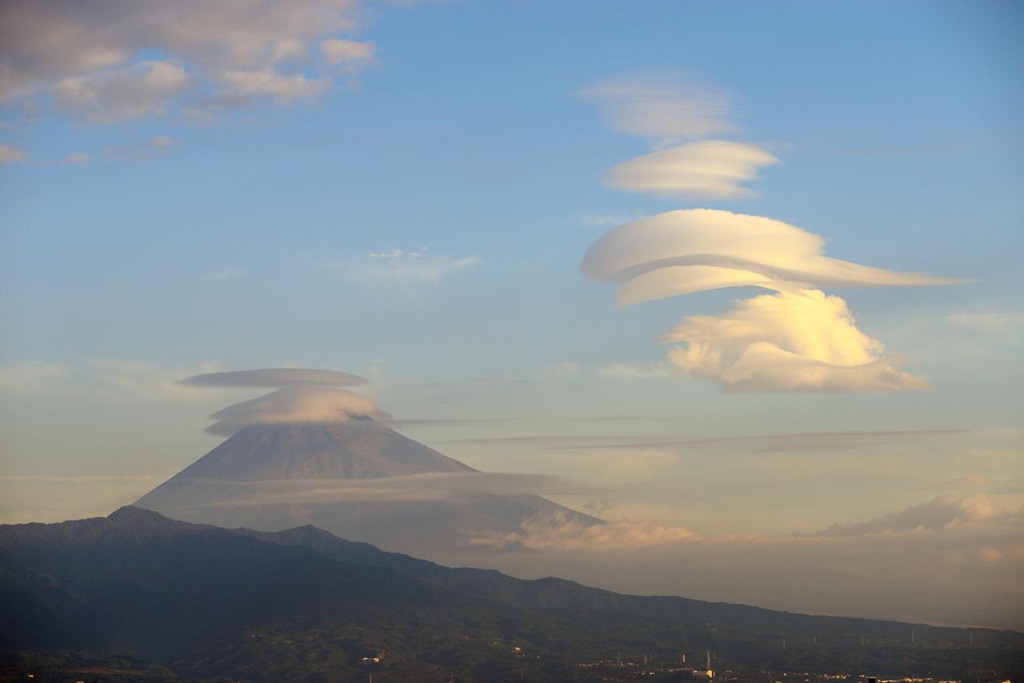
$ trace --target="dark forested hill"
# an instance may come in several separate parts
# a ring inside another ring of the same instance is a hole
[[[808,616],[679,598],[625,596],[557,579],[522,581],[488,570],[449,568],[340,539],[310,526],[277,533],[222,529],[174,521],[138,508],[123,508],[108,517],[55,524],[0,525],[0,668],[13,677],[26,667],[69,671],[86,659],[132,658],[153,664],[139,680],[171,680],[175,677],[264,681],[305,680],[315,681],[378,680],[588,680],[588,670],[578,665],[624,656],[656,662],[701,661],[713,650],[716,669],[914,674],[989,680],[1019,679],[1024,667],[1024,635],[1011,632],[941,628],[867,620]],[[122,671],[108,664],[93,671]]]

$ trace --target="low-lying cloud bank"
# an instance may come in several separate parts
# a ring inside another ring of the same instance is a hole
[[[682,528],[665,527],[652,522],[613,521],[604,526],[587,528],[556,518],[530,520],[516,533],[479,539],[476,543],[493,549],[485,564],[528,578],[556,575],[618,591],[643,594],[675,594],[694,598],[745,603],[808,613],[839,614],[1009,628],[1024,628],[1024,513],[1002,510],[982,495],[959,498],[944,496],[877,519],[831,527],[816,533],[772,536],[704,536]],[[524,553],[523,548],[544,551]]]

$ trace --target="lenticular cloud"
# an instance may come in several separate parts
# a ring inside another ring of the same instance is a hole
[[[887,391],[925,388],[926,383],[898,369],[880,342],[859,331],[844,299],[821,292],[820,287],[938,285],[960,280],[882,269],[824,256],[825,239],[801,228],[770,218],[703,208],[670,211],[621,225],[607,233],[588,249],[580,267],[587,277],[619,284],[618,304],[627,305],[708,290],[751,286],[772,291],[738,303],[723,316],[689,316],[661,339],[673,345],[667,356],[677,372],[713,379],[730,391]],[[759,167],[779,161],[758,145],[715,140],[689,142],[625,162],[609,170],[605,181],[613,187],[668,196],[696,196],[723,199],[748,195],[739,183],[754,178]],[[726,101],[709,90],[690,90],[677,79],[655,79],[643,72],[634,83],[624,79],[587,92],[608,104],[613,126],[642,136],[694,137],[730,129]]]
[[[905,273],[876,268],[824,256],[824,240],[820,236],[775,219],[709,209],[671,211],[620,226],[606,234],[588,249],[581,266],[585,276],[620,283],[619,304],[626,305],[682,294],[728,287],[755,286],[778,291],[791,291],[812,286],[934,285],[956,281],[914,273]]]
[[[208,373],[190,377],[180,382],[185,385],[211,387],[235,387],[278,388],[292,386],[353,386],[368,383],[368,379],[345,372],[322,369],[288,368],[270,368],[264,369]]]
[[[364,378],[340,371],[317,369],[287,368],[276,368],[202,374],[182,380],[181,384],[204,387],[231,387],[276,388],[276,390],[259,397],[234,404],[210,416],[217,421],[206,429],[209,433],[228,436],[249,425],[311,422],[324,423],[368,419],[387,422],[392,419],[388,413],[381,411],[369,397],[336,387],[359,385],[368,382]]]

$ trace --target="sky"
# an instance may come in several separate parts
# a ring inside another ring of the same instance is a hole
[[[0,14],[0,522],[51,521],[105,514],[132,501],[215,446],[208,416],[263,391],[179,383],[197,374],[264,368],[325,368],[366,377],[359,390],[409,436],[483,471],[558,478],[566,484],[543,494],[614,522],[609,537],[546,538],[542,530],[522,530],[528,546],[571,548],[585,576],[587,552],[610,548],[636,562],[587,579],[632,591],[641,567],[677,564],[680,542],[694,563],[689,595],[840,612],[857,607],[738,593],[744,582],[724,582],[721,567],[756,563],[793,578],[792,557],[836,573],[907,582],[915,565],[928,565],[928,590],[985,589],[981,599],[1010,606],[991,622],[1024,624],[1024,504],[1021,342],[1024,338],[1024,129],[1024,53],[1016,34],[1024,9],[1003,2],[493,2],[221,1],[46,3],[12,0]],[[958,617],[926,612],[924,596],[910,614],[939,621]]]

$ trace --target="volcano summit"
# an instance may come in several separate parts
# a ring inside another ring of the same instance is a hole
[[[220,420],[211,431],[224,434],[228,425],[236,428],[228,439],[194,463],[138,500],[135,505],[184,521],[276,531],[311,524],[348,539],[369,542],[386,549],[444,561],[480,548],[480,540],[514,536],[526,522],[593,526],[604,522],[530,493],[511,493],[494,484],[496,475],[485,474],[388,428],[370,399],[338,389],[323,388],[323,377],[313,377],[319,386],[296,386],[298,377],[306,381],[315,370],[293,375],[281,369],[280,388],[269,395],[234,405],[212,416]],[[248,379],[243,373],[217,373],[216,379],[237,386]],[[201,376],[186,381],[197,384],[213,382]]]

